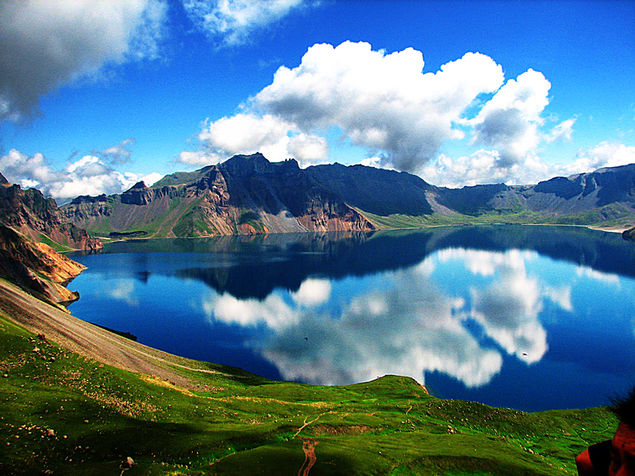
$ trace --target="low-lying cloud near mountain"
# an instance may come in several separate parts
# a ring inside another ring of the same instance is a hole
[[[304,133],[291,123],[269,114],[261,116],[249,113],[243,113],[230,117],[225,117],[212,122],[206,121],[198,137],[205,146],[204,150],[197,152],[186,151],[180,154],[179,161],[190,165],[201,166],[219,163],[229,157],[249,151],[260,152],[267,157],[285,158],[294,157],[305,166],[326,161],[329,148],[326,139],[317,135]]]
[[[116,152],[110,148],[102,153],[97,153],[103,157],[92,155],[86,155],[72,162],[68,162],[63,170],[54,170],[41,152],[30,156],[13,149],[0,158],[0,169],[10,182],[19,184],[24,188],[35,187],[47,196],[54,197],[62,202],[81,195],[94,195],[119,193],[141,180],[150,184],[161,178],[160,174],[151,174],[144,176],[128,172],[124,173],[115,170],[105,157]],[[119,146],[113,146],[120,154]]]
[[[361,163],[416,173],[435,185],[457,186],[499,182],[511,184],[534,183],[552,176],[586,172],[604,166],[622,165],[635,161],[635,148],[604,143],[588,150],[579,150],[579,160],[567,165],[555,165],[544,162],[538,154],[540,144],[571,139],[576,118],[568,118],[554,125],[545,118],[551,84],[542,73],[530,69],[517,77],[505,80],[502,67],[485,54],[471,53],[443,65],[435,72],[425,72],[423,53],[412,48],[390,53],[373,49],[369,43],[348,41],[339,45],[317,44],[309,48],[296,68],[281,66],[274,75],[273,81],[245,103],[238,114],[206,122],[198,135],[202,151],[182,153],[180,162],[198,165],[217,163],[221,158],[238,153],[262,152],[273,161],[294,157],[304,166],[329,161],[329,146],[325,137],[337,136],[365,150],[369,158]],[[453,158],[441,152],[443,144],[462,141],[481,148],[470,155]],[[613,149],[604,154],[600,149]]]

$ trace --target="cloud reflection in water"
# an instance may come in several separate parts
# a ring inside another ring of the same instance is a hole
[[[275,291],[264,299],[238,299],[227,293],[219,294],[212,292],[204,299],[203,307],[209,319],[244,326],[265,325],[270,331],[262,340],[251,345],[277,367],[284,378],[323,384],[341,384],[369,380],[385,374],[409,375],[422,382],[425,372],[438,371],[458,379],[468,387],[477,387],[488,383],[502,368],[501,350],[529,364],[539,361],[547,350],[547,335],[538,318],[546,298],[566,310],[571,310],[570,287],[549,287],[527,273],[525,262],[537,258],[537,253],[512,250],[505,252],[478,251],[460,248],[448,248],[432,254],[418,265],[404,270],[382,273],[357,295],[350,296],[339,308],[327,305],[340,282],[314,278],[307,278],[296,292]],[[433,276],[437,263],[452,262],[463,267],[470,283],[468,296],[453,295],[442,290]],[[478,323],[484,334],[497,344],[497,348],[479,338],[467,325],[468,320]],[[468,274],[488,277],[489,283],[478,287]]]
[[[135,294],[135,284],[133,280],[125,279],[119,279],[111,289],[107,291],[107,294],[114,299],[122,301],[132,307],[139,307],[139,301]]]

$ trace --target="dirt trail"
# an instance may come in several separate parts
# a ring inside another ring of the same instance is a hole
[[[301,467],[298,472],[298,476],[308,476],[310,471],[316,462],[315,448],[318,444],[317,440],[310,438],[306,438],[304,437],[300,439],[303,441],[303,446],[302,448],[305,455],[304,461]]]
[[[193,367],[193,361],[160,351],[117,335],[74,317],[70,313],[32,297],[13,284],[0,279],[0,312],[33,333],[44,334],[46,338],[72,351],[89,358],[120,368],[154,376],[171,381],[175,384],[191,390],[200,389],[200,385],[177,372],[175,368],[210,374],[222,374],[212,370]]]
[[[329,410],[329,412],[323,413],[318,415],[314,420],[307,422],[306,416],[303,424],[296,432],[293,436],[292,439],[296,437],[303,429],[317,421],[321,417],[325,414],[330,413],[331,413]]]

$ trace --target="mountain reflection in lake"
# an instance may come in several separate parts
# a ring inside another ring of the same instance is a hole
[[[384,232],[372,234],[294,234],[183,240],[145,240],[111,243],[104,254],[73,257],[89,267],[69,287],[80,292],[81,299],[69,307],[75,316],[115,329],[131,332],[143,343],[184,356],[238,366],[267,377],[323,384],[343,384],[369,380],[385,374],[409,375],[423,383],[437,396],[472,400],[529,410],[604,405],[610,396],[627,390],[635,378],[635,246],[617,235],[577,228],[512,226],[453,227],[407,232]]]

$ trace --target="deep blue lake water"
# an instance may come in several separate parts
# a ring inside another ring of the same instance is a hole
[[[570,227],[522,226],[481,226],[360,234],[293,234],[195,239],[138,240],[108,244],[103,254],[72,257],[89,267],[68,286],[80,292],[81,299],[69,307],[78,318],[136,335],[139,342],[182,356],[240,367],[266,377],[322,384],[345,384],[369,380],[387,374],[411,375],[438,397],[468,399],[492,405],[531,410],[584,407],[607,404],[610,396],[625,393],[635,382],[635,244],[624,241],[620,235]]]

